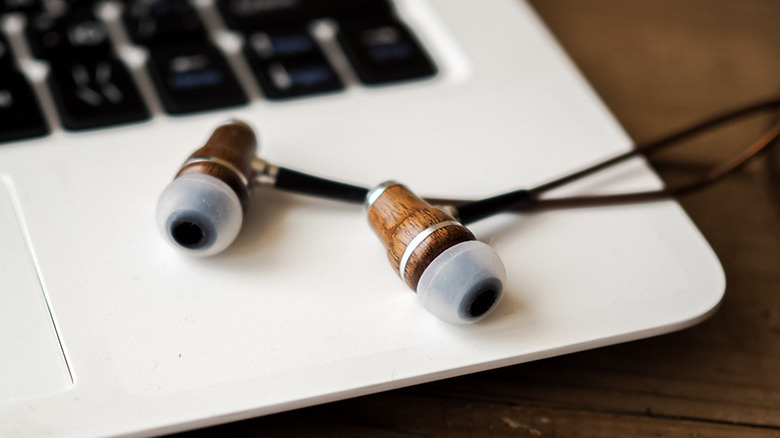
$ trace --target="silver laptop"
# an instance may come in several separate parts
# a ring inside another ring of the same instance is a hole
[[[694,324],[713,312],[725,291],[724,274],[711,249],[675,201],[626,206],[498,215],[475,224],[470,229],[500,255],[508,273],[505,292],[495,311],[477,324],[455,326],[430,315],[388,265],[382,245],[370,229],[363,207],[268,189],[255,190],[237,240],[221,254],[208,258],[191,257],[168,245],[155,228],[155,205],[182,162],[225,120],[238,117],[256,127],[262,158],[280,165],[369,187],[391,178],[428,197],[477,198],[538,184],[631,148],[631,142],[529,6],[517,0],[417,0],[375,1],[233,0],[72,2],[69,6],[38,1],[4,1],[0,57],[0,415],[0,436],[143,436],[178,431],[287,410],[664,333]],[[662,183],[640,158],[554,192],[550,196],[657,188]]]

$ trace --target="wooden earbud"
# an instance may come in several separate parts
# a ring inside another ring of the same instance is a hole
[[[178,171],[176,178],[184,175],[195,174],[203,174],[212,176],[226,183],[236,193],[245,209],[248,202],[250,188],[255,172],[252,166],[252,162],[256,155],[257,147],[257,139],[251,126],[242,121],[232,120],[217,127],[203,146],[195,151],[185,162]]]
[[[458,243],[475,240],[475,236],[452,216],[441,209],[432,206],[417,196],[404,186],[395,182],[386,182],[371,191],[367,197],[369,223],[386,248],[390,263],[401,278],[411,289],[416,291],[420,277],[433,260],[443,252]]]
[[[255,134],[249,124],[234,120],[217,127],[204,145],[193,153],[179,169],[174,179],[165,189],[159,198],[156,213],[158,226],[163,236],[177,248],[196,255],[206,256],[215,254],[225,249],[236,237],[243,221],[243,214],[249,202],[249,193],[255,174],[253,167],[257,145]]]
[[[506,274],[502,261],[493,248],[483,242],[478,241],[472,233],[449,213],[426,202],[398,183],[390,181],[382,184],[370,191],[366,198],[369,223],[386,248],[389,261],[402,280],[414,291],[425,308],[442,320],[458,324],[471,323],[483,318],[495,308],[502,295]]]
[[[362,203],[368,189],[318,177],[274,165],[257,157],[257,139],[251,126],[240,120],[231,120],[217,127],[205,143],[198,149],[181,165],[174,179],[165,189],[158,200],[157,217],[158,226],[164,236],[176,247],[196,255],[213,255],[226,248],[237,235],[250,200],[250,192],[254,187],[263,185],[285,190],[353,202]]]

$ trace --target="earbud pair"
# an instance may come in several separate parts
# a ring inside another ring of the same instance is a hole
[[[240,230],[252,187],[258,184],[270,185],[277,188],[348,201],[365,203],[370,224],[387,249],[389,261],[403,281],[417,293],[425,308],[441,319],[454,323],[474,322],[487,315],[500,299],[505,279],[505,269],[499,257],[491,247],[477,240],[471,232],[446,211],[432,206],[398,183],[386,182],[371,190],[316,177],[268,163],[256,157],[257,141],[251,126],[241,121],[230,121],[218,127],[202,147],[194,152],[182,165],[172,183],[163,192],[157,205],[157,223],[164,237],[176,247],[190,254],[205,256],[216,254],[229,246]]]

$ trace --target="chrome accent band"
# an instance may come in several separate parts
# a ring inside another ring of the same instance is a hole
[[[279,167],[270,163],[269,162],[258,157],[254,157],[251,163],[251,166],[254,172],[253,179],[253,183],[260,185],[275,186],[279,171]]]
[[[199,163],[210,163],[219,165],[234,173],[245,187],[249,187],[249,182],[246,176],[236,167],[231,163],[218,157],[197,156],[190,158],[183,163],[180,170],[188,166]]]
[[[390,180],[382,183],[370,190],[366,196],[365,206],[367,210],[372,206],[375,201],[381,197],[385,190],[391,187],[396,186],[401,184],[395,181]]]
[[[402,256],[399,266],[399,274],[403,281],[406,282],[406,268],[409,260],[412,254],[422,242],[437,230],[450,226],[462,226],[459,222],[453,221],[445,221],[430,226],[416,235],[407,246]]]

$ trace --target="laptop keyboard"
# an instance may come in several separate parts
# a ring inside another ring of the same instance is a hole
[[[325,22],[336,30],[337,51],[348,63],[355,77],[365,86],[385,85],[433,77],[438,70],[412,32],[397,15],[392,4],[386,0],[218,0],[212,2],[181,0],[44,1],[40,0],[0,0],[0,20],[12,15],[25,16],[23,30],[15,40],[17,50],[49,66],[45,82],[63,129],[76,131],[148,120],[151,116],[148,103],[138,88],[134,74],[147,75],[163,111],[174,116],[249,104],[250,99],[227,56],[211,37],[228,30],[242,42],[241,55],[265,99],[272,100],[299,98],[343,91],[346,86],[343,76],[331,63],[333,55],[325,50],[313,31],[314,24]],[[47,135],[50,130],[31,80],[22,70],[9,36],[0,32],[0,143]],[[109,30],[111,26],[120,28],[120,45],[131,45],[146,52],[146,62],[140,71],[133,73],[121,56],[116,35]],[[107,5],[121,11],[113,23],[98,12]],[[214,10],[219,19],[203,20]]]

